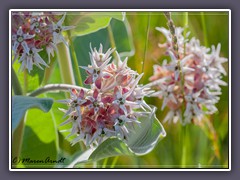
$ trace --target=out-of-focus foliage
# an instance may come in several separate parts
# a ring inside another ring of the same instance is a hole
[[[201,124],[197,125],[191,124],[186,126],[188,139],[183,143],[182,132],[182,126],[179,124],[163,124],[167,135],[149,154],[141,156],[120,156],[116,162],[114,157],[97,161],[98,167],[110,167],[114,163],[116,168],[177,168],[181,167],[182,146],[185,143],[187,151],[186,167],[195,168],[228,168],[228,160],[229,132],[228,105],[229,101],[228,96],[229,86],[222,87],[222,93],[220,101],[217,105],[218,113],[207,117]],[[167,27],[167,22],[162,12],[126,12],[127,21],[123,23],[120,20],[118,15],[110,24],[112,28],[118,52],[122,53],[122,56],[129,56],[128,65],[141,74],[144,57],[144,53],[148,20],[150,14],[150,19],[149,36],[146,57],[143,70],[144,74],[141,83],[146,84],[150,81],[148,79],[153,73],[153,64],[160,63],[167,58],[164,53],[164,49],[158,48],[158,43],[165,41],[164,36],[154,28],[157,27]],[[65,138],[68,133],[62,132],[68,126],[58,127],[64,120],[62,119],[63,113],[57,109],[66,107],[65,105],[54,102],[52,108],[47,114],[39,110],[28,110],[26,117],[26,125],[23,139],[23,143],[21,156],[33,159],[40,159],[48,157],[52,159],[58,159],[65,156],[67,159],[62,166],[55,166],[56,167],[62,167],[66,166],[86,148],[80,144],[72,146]],[[204,45],[204,36],[207,36],[208,45],[216,45],[221,42],[221,56],[228,58],[229,37],[228,14],[225,12],[208,12],[204,13],[207,35],[203,31],[201,15],[199,12],[189,12],[189,17],[188,30],[191,32],[190,37],[194,36],[199,39],[202,45]],[[98,46],[102,42],[105,51],[110,47],[110,43],[107,28],[111,18],[107,17],[103,28],[93,27],[92,34],[84,35],[84,33],[74,39],[74,46],[78,60],[79,65],[84,66],[89,64],[89,44],[91,41],[93,47]],[[51,70],[46,69],[45,76],[43,76],[44,71],[36,72],[37,75],[27,76],[25,72],[18,74],[20,82],[26,93],[36,89],[40,84],[48,79],[47,83],[62,83],[59,67],[56,61],[52,61]],[[158,107],[156,117],[162,123],[168,109],[161,111],[160,108],[162,104],[161,100],[156,98],[145,99],[148,103]],[[183,15],[180,11],[172,14],[173,20],[176,26],[183,26]],[[66,95],[63,93],[48,93],[43,96],[44,98],[65,99]],[[19,64],[15,63],[14,66],[15,71],[18,71]],[[82,79],[86,76],[85,72],[81,71]],[[222,79],[228,83],[228,75]],[[33,166],[19,165],[19,167],[31,167]],[[225,63],[225,69],[228,70],[228,63]],[[54,167],[51,163],[45,167]],[[37,165],[33,167],[42,168]]]

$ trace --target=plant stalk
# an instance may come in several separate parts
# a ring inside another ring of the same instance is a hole
[[[69,44],[72,59],[74,71],[77,74],[75,74],[77,85],[82,86],[83,86],[82,79],[79,68],[79,65],[77,59],[76,53],[74,48],[74,44],[72,40],[71,31],[70,29],[68,32],[67,30],[67,34],[69,42],[70,46]],[[68,22],[68,21],[67,17],[65,21]]]
[[[25,126],[25,122],[26,112],[25,114],[21,120],[18,126],[15,130],[16,131],[12,132],[12,158],[16,158],[19,159],[21,154],[22,145],[24,132]],[[17,162],[16,163],[12,163],[13,168],[16,168]]]
[[[15,130],[15,131],[10,133],[12,133],[12,145],[11,154],[12,158],[16,158],[18,159],[21,153],[22,143],[24,131],[25,121],[24,122],[25,116],[24,114],[24,116],[21,120],[18,126]],[[13,68],[11,68],[12,82],[12,87],[15,95],[23,95],[23,92],[19,81],[15,72]],[[17,163],[12,163],[13,168],[16,168]]]
[[[204,12],[201,12],[201,21],[204,35],[204,44],[207,48],[208,46],[208,40],[207,33],[206,22]]]
[[[74,89],[79,90],[84,89],[82,90],[88,91],[88,89],[78,86],[74,85],[64,84],[49,84],[47,85],[42,87],[28,94],[28,96],[37,96],[44,93],[49,92],[64,91],[69,91],[69,89]]]
[[[182,128],[182,136],[183,134],[182,141],[182,158],[181,162],[182,168],[184,168],[186,167],[187,159],[187,142],[188,130],[187,125],[183,125]],[[186,37],[188,24],[188,12],[184,12],[184,39],[188,38]],[[181,85],[182,93],[183,97],[184,97],[185,93],[184,90],[184,83],[185,85],[184,79],[184,75],[182,71],[182,68],[180,72],[181,80]],[[184,57],[186,54],[186,42],[184,42]],[[182,114],[183,114],[184,111],[184,106],[182,106]],[[185,98],[182,99],[184,100],[182,101],[185,101]],[[182,116],[182,119],[184,119],[183,115]]]
[[[144,53],[144,58],[142,62],[142,68],[141,73],[145,72],[144,71],[145,62],[147,57],[147,50],[148,42],[149,34],[150,24],[150,20],[151,16],[149,12],[147,21],[146,36],[145,42]]]
[[[109,24],[107,28],[110,41],[111,46],[112,50],[114,48],[116,48],[116,46],[113,33],[111,26],[111,24]],[[115,51],[114,50],[113,55],[116,63],[117,65],[119,60],[118,57]]]
[[[186,168],[187,156],[187,125],[183,125],[185,126],[182,126],[182,153],[181,166],[182,168]]]
[[[60,71],[63,83],[71,84],[75,84],[75,81],[73,73],[71,60],[69,50],[65,45],[64,43],[60,43],[58,44],[57,45],[58,51],[57,55],[60,69]]]
[[[168,22],[167,23],[169,29],[172,37],[172,43],[173,49],[175,52],[175,54],[178,60],[180,60],[178,49],[179,49],[178,46],[177,37],[175,33],[175,26],[173,21],[171,17],[171,12],[164,12],[164,14]]]
[[[23,93],[20,83],[16,74],[12,66],[11,68],[11,72],[12,86],[13,90],[15,95],[22,95]]]
[[[188,23],[188,12],[184,12],[184,35],[185,41],[187,37],[186,38],[187,33]],[[186,55],[186,42],[184,42],[184,55]]]

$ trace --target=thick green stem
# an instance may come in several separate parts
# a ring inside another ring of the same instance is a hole
[[[72,57],[74,72],[76,73],[75,78],[76,76],[77,85],[82,86],[83,86],[82,78],[80,72],[78,63],[76,53],[74,49],[74,45],[71,39],[71,37],[69,37],[70,47],[70,49]]]
[[[147,25],[146,32],[145,46],[144,51],[144,58],[142,62],[142,72],[141,70],[142,74],[144,71],[144,67],[147,56],[147,52],[148,40],[149,35],[150,23],[150,12],[148,15]]]
[[[204,44],[207,48],[208,46],[208,42],[207,31],[205,17],[204,12],[201,12],[201,21],[204,35]]]
[[[83,86],[82,79],[79,68],[79,65],[77,59],[76,53],[74,48],[74,44],[72,40],[71,34],[71,30],[67,31],[67,33],[69,42],[70,50],[73,64],[74,72],[77,74],[75,74],[77,85],[82,86]],[[66,24],[68,21],[67,17],[65,20]]]
[[[75,84],[75,81],[73,73],[71,61],[70,56],[69,50],[65,45],[64,43],[59,43],[58,45],[57,43],[58,53],[58,59],[60,70],[61,75],[63,83],[70,84]]]
[[[12,87],[15,95],[22,95],[23,93],[20,83],[16,74],[13,68],[11,68],[11,74],[12,78],[11,76],[12,82]]]
[[[186,148],[187,144],[187,126],[185,125],[183,126],[182,127],[182,153],[181,166],[182,168],[186,168],[186,164],[187,152],[187,146]]]
[[[27,92],[28,90],[28,73],[26,68],[23,72],[24,77],[24,81],[23,92],[24,96]]]
[[[20,157],[21,153],[23,137],[24,133],[25,125],[25,119],[26,113],[21,120],[18,126],[15,130],[12,135],[13,135],[12,138],[12,158],[16,158],[18,159]],[[16,168],[17,163],[12,163],[13,168]]]
[[[107,28],[110,41],[111,47],[112,48],[116,48],[116,46],[113,33],[111,26],[111,24],[109,24]],[[116,63],[118,64],[118,60],[119,60],[115,51],[113,53],[114,58]]]
[[[44,78],[42,84],[43,85],[49,84],[48,83],[51,77],[53,72],[56,65],[56,57],[54,57],[51,61],[49,65],[49,68],[45,68]]]
[[[15,130],[12,135],[12,158],[19,158],[21,152],[22,142],[24,130],[24,125],[25,125],[24,121],[24,117],[23,117],[20,122],[18,126]],[[15,95],[22,95],[23,93],[20,83],[15,72],[13,68],[11,69],[12,81],[12,87]],[[14,163],[12,163],[14,169],[16,166],[16,164]]]

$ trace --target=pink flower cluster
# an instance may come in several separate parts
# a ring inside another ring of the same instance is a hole
[[[13,62],[19,58],[19,61],[21,64],[20,70],[28,69],[29,73],[33,69],[33,65],[37,66],[41,69],[43,69],[41,65],[48,67],[47,63],[45,62],[39,54],[42,50],[46,51],[48,55],[48,63],[50,63],[51,56],[54,56],[54,51],[57,51],[56,45],[60,42],[64,42],[67,46],[67,43],[62,35],[62,31],[68,30],[74,28],[74,26],[64,26],[62,25],[64,21],[66,14],[64,14],[61,18],[61,14],[46,12],[13,12],[12,17],[12,49],[14,57]]]
[[[110,137],[117,137],[123,139],[128,139],[129,132],[133,129],[134,125],[139,124],[138,117],[141,116],[146,116],[153,112],[152,108],[143,100],[143,97],[150,93],[149,88],[145,88],[138,84],[143,74],[139,74],[131,69],[127,66],[127,58],[122,62],[117,52],[115,52],[118,58],[117,60],[111,62],[111,54],[115,49],[110,49],[105,53],[103,53],[103,48],[101,44],[98,52],[95,47],[94,50],[90,47],[91,51],[90,55],[91,65],[84,67],[80,67],[86,71],[88,75],[85,81],[85,84],[90,85],[92,89],[87,89],[81,88],[81,90],[71,89],[70,91],[71,95],[70,99],[64,100],[60,100],[60,102],[65,103],[69,106],[69,110],[59,109],[66,113],[64,117],[69,116],[69,117],[62,125],[69,123],[72,123],[71,133],[67,136],[77,135],[72,142],[72,145],[82,140],[87,146],[92,145],[98,145],[104,140]]]
[[[166,49],[166,54],[170,56],[170,62],[165,61],[160,65],[154,65],[154,75],[148,79],[152,82],[146,86],[149,87],[155,88],[156,91],[149,96],[156,96],[163,99],[162,110],[167,106],[170,110],[163,121],[172,121],[175,123],[180,120],[182,124],[193,122],[196,120],[201,120],[204,114],[214,114],[217,110],[215,104],[220,100],[219,95],[221,95],[221,86],[225,86],[228,84],[221,80],[223,75],[227,74],[221,63],[227,62],[227,58],[220,57],[220,44],[218,44],[216,48],[213,45],[211,49],[200,45],[199,40],[192,38],[190,41],[183,36],[183,28],[177,27],[175,30],[175,34],[177,38],[178,52],[174,51],[174,46],[170,31],[164,28],[155,28],[164,34],[167,40],[167,42],[163,44],[159,44],[159,46]]]

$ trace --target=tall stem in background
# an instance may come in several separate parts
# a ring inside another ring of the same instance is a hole
[[[60,71],[63,83],[75,85],[75,81],[73,73],[71,61],[70,56],[69,50],[65,45],[64,43],[60,43],[58,44],[57,45],[58,51],[57,55],[59,64]]]
[[[177,37],[175,33],[175,26],[173,21],[171,17],[171,12],[164,12],[164,14],[168,22],[167,23],[168,26],[172,37],[172,45],[174,52],[175,55],[178,60],[178,66],[180,69],[180,82],[182,91],[182,95],[183,97],[185,96],[184,87],[184,75],[181,68],[180,63],[181,58],[178,51],[179,49],[178,45],[178,41]],[[183,125],[182,128],[182,150],[181,163],[181,167],[184,168],[186,167],[187,159],[187,130],[186,125]],[[188,14],[186,11],[184,14],[184,27],[186,28],[188,25]],[[182,106],[182,120],[183,118],[184,106]],[[186,37],[186,31],[185,29],[184,33],[185,39]],[[184,45],[184,53],[185,51],[185,43]],[[184,102],[184,97],[183,100]]]
[[[187,147],[188,141],[187,143],[188,136],[188,132],[187,125],[183,125],[182,128],[182,133],[183,131],[182,136],[183,134],[182,141],[183,139],[182,144],[183,144],[182,151],[182,161],[181,159],[182,168],[185,168],[187,163]],[[186,39],[187,30],[188,24],[188,12],[185,12],[184,15],[184,39]],[[183,97],[184,97],[184,76],[182,70],[180,71],[181,75],[181,81]],[[184,42],[184,56],[186,53],[186,42]],[[184,112],[184,108],[182,108],[182,113]],[[183,99],[184,101],[184,98]]]
[[[204,12],[201,12],[201,21],[204,35],[204,44],[207,48],[208,46],[208,42],[207,31],[205,17]]]
[[[164,12],[164,14],[168,22],[167,23],[169,29],[172,37],[172,43],[173,49],[178,60],[180,59],[179,55],[178,48],[177,38],[175,32],[175,26],[172,19],[171,18],[171,12]]]
[[[78,85],[82,87],[83,86],[82,79],[79,68],[79,65],[77,59],[76,53],[74,48],[74,44],[72,40],[71,31],[70,29],[69,31],[67,31],[68,38],[69,42],[70,50],[73,64],[74,72],[77,74],[75,75],[77,84]],[[66,24],[68,21],[67,17],[65,20]]]
[[[183,125],[185,126],[182,126],[182,153],[181,166],[182,168],[186,168],[187,158],[187,138],[188,134],[187,125]]]
[[[15,95],[22,95],[23,93],[20,83],[16,74],[12,66],[11,71],[11,73],[12,87]]]
[[[112,50],[114,48],[116,48],[116,46],[113,33],[111,26],[111,24],[109,24],[107,28],[110,42]],[[113,54],[116,64],[118,64],[118,60],[119,60],[115,51],[114,50]]]
[[[83,85],[81,76],[78,63],[76,53],[74,47],[74,45],[72,41],[71,36],[69,36],[69,40],[70,44],[69,47],[70,45],[71,56],[72,54],[73,67],[76,74],[75,76],[76,78],[77,84],[82,87]]]
[[[144,67],[147,56],[147,52],[148,40],[149,35],[150,21],[150,12],[148,15],[147,25],[146,32],[145,46],[144,51],[144,58],[142,62],[142,68],[141,73],[145,72],[144,71]]]

